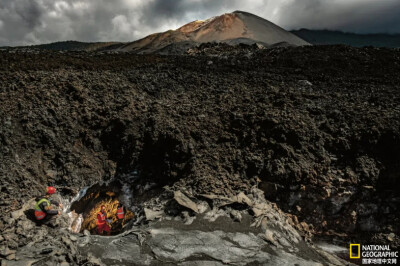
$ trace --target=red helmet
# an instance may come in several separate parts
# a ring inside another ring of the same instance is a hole
[[[50,186],[48,187],[47,188],[47,194],[52,194],[56,193],[56,189],[54,187]]]

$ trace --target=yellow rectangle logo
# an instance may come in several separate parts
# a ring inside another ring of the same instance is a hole
[[[350,244],[350,259],[359,259],[360,257],[361,252],[360,251],[360,244]],[[356,250],[357,250],[357,252],[352,252]]]

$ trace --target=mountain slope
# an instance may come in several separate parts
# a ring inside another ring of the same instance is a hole
[[[183,42],[187,45],[188,42],[198,43],[213,42],[226,42],[241,43],[241,40],[245,40],[249,44],[249,40],[254,43],[258,42],[268,45],[272,45],[278,43],[285,43],[296,46],[305,45],[310,44],[291,33],[262,18],[246,12],[238,11],[225,14],[202,21],[193,21],[175,30],[170,30],[165,32],[153,34],[134,42],[125,45],[119,48],[120,50],[147,53],[153,52],[172,44]]]

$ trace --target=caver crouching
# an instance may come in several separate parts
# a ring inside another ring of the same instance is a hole
[[[46,223],[56,216],[60,214],[58,207],[62,208],[62,204],[55,201],[49,199],[52,195],[56,193],[56,189],[55,188],[50,186],[51,187],[47,187],[46,195],[37,199],[37,201],[35,205],[35,216],[36,220],[41,222]]]

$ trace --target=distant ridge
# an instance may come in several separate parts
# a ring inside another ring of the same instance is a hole
[[[348,33],[339,31],[321,30],[317,30],[299,29],[301,30],[290,31],[294,34],[312,44],[317,45],[323,45],[342,44],[357,47],[369,46],[380,47],[384,47],[393,48],[400,47],[400,34],[364,34]]]
[[[61,42],[57,42],[46,44],[37,45],[29,46],[25,46],[28,47],[48,50],[63,51],[91,51],[110,50],[118,47],[122,44],[118,42],[95,42],[91,43],[91,42],[68,41],[67,41],[59,41]]]

